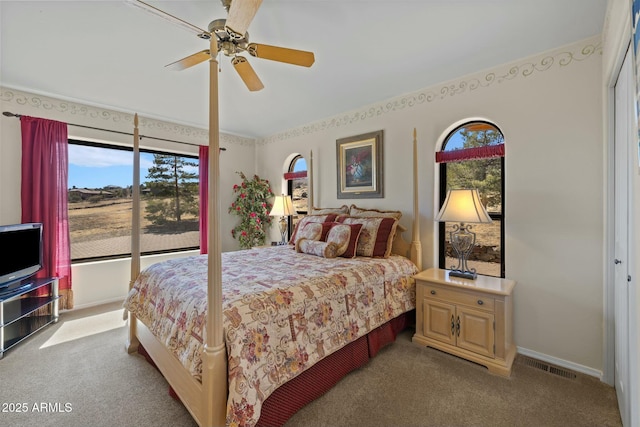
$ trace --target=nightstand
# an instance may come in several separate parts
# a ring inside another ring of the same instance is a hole
[[[448,270],[431,268],[414,276],[416,283],[416,331],[412,342],[438,349],[463,358],[487,367],[491,373],[510,377],[512,364],[516,354],[516,347],[513,341],[513,299],[512,295],[516,282],[511,280],[479,275],[476,280],[450,277]]]

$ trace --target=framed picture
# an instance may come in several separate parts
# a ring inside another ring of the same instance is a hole
[[[368,198],[383,198],[383,131],[379,130],[371,133],[339,139],[336,142],[337,166],[337,199]]]

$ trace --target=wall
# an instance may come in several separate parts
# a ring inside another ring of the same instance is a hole
[[[0,88],[0,109],[4,111],[128,133],[133,133],[133,114],[125,113],[24,92],[8,88]],[[130,273],[130,259],[74,264],[72,270],[75,306],[79,308],[124,298],[128,289]],[[0,224],[19,223],[21,218],[20,191],[21,134],[19,119],[1,116],[0,124]],[[235,171],[241,171],[251,174],[255,171],[255,140],[225,134],[220,134],[220,146],[227,149],[221,153],[220,172],[221,179],[220,186],[222,215],[221,220],[222,251],[236,250],[239,246],[229,233],[237,221],[226,213],[226,207],[232,203],[232,185],[241,181]],[[208,130],[139,117],[139,134],[201,145],[208,145]],[[133,136],[69,126],[69,137],[73,138],[131,146]],[[142,137],[140,147],[150,149],[165,149],[184,154],[198,154],[197,146],[170,143]],[[187,252],[180,255],[166,255],[142,258],[142,266],[170,257],[189,255],[195,252]]]
[[[445,83],[290,130],[260,140],[257,145],[258,173],[274,182],[280,182],[283,162],[291,152],[300,152],[306,156],[313,150],[315,206],[339,206],[345,202],[336,198],[336,139],[383,129],[384,133],[384,199],[346,200],[347,204],[402,210],[402,223],[410,229],[412,216],[412,131],[417,128],[421,235],[424,268],[436,265],[437,228],[434,222],[437,181],[434,154],[445,131],[451,124],[470,117],[487,119],[495,123],[505,134],[506,153],[505,242],[506,276],[518,282],[515,292],[515,339],[519,351],[597,376],[601,375],[603,364],[603,182],[602,104],[601,81],[602,54],[599,36],[581,42]]]

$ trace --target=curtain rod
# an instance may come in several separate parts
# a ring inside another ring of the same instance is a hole
[[[88,126],[70,123],[66,123],[67,125],[84,128],[103,131],[120,134],[124,135],[133,136],[133,133],[130,133],[119,131],[102,128]],[[138,135],[140,139],[145,138],[151,139],[182,144],[196,146],[200,146],[200,144],[191,143],[180,141],[162,138],[142,135]],[[6,111],[1,114],[7,117],[14,117],[19,118],[23,116],[20,114],[16,114]],[[226,148],[220,147],[220,151],[226,151]]]

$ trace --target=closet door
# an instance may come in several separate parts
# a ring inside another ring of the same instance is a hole
[[[614,182],[614,260],[610,261],[614,263],[615,345],[615,385],[621,417],[624,425],[629,425],[630,417],[629,384],[630,373],[629,364],[629,312],[629,263],[629,171],[630,149],[634,135],[635,120],[633,67],[631,47],[627,53],[615,86],[615,99]]]

